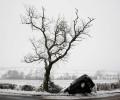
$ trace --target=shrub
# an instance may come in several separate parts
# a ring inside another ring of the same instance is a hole
[[[35,89],[35,87],[30,85],[23,85],[21,88],[21,90],[28,91],[34,91]]]
[[[55,84],[54,83],[54,82],[49,81],[48,86],[48,92],[53,93],[58,93],[63,89],[61,87]],[[44,91],[43,86],[43,84],[41,84],[41,86],[35,91]]]
[[[117,83],[100,83],[96,84],[97,88],[97,91],[104,90],[112,90],[120,88],[120,82],[115,82]]]
[[[48,91],[51,93],[58,93],[63,89],[61,87],[55,84],[54,83],[54,82],[49,81],[48,87]]]
[[[0,84],[0,89],[15,89],[17,85],[15,84],[3,83]]]

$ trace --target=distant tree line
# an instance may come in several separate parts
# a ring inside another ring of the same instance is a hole
[[[44,78],[41,76],[33,76],[32,73],[29,73],[25,75],[24,72],[20,72],[16,70],[8,70],[6,73],[1,76],[1,79],[19,79],[32,80],[40,80]]]
[[[58,80],[75,80],[77,77],[77,75],[67,73],[63,73],[65,74],[58,76],[60,77],[55,78]]]
[[[1,79],[19,79],[23,80],[21,79],[28,80],[43,80],[44,73],[41,72],[40,74],[40,71],[37,70],[33,72],[31,70],[28,74],[24,74],[24,72],[20,72],[16,70],[9,70],[1,76]],[[72,75],[68,73],[65,73],[55,78],[54,77],[54,73],[53,75],[52,73],[50,78],[53,80],[53,79],[62,80],[73,80],[77,78],[77,76],[73,74]]]
[[[8,70],[6,73],[1,76],[1,79],[24,79],[24,73],[23,72],[19,72],[16,70]]]
[[[92,76],[92,79],[97,80],[120,80],[120,73],[108,72],[100,70],[96,71],[97,72],[93,75],[95,76]]]
[[[44,70],[43,69],[39,69],[38,71],[38,69],[34,71],[29,71],[29,73],[27,74],[23,73],[25,72],[20,72],[17,70],[9,70],[1,76],[1,79],[20,79],[23,80],[21,79],[28,80],[43,80],[44,74],[44,72],[40,70]],[[102,80],[100,79],[105,80],[112,80],[112,79],[116,80],[120,80],[120,73],[111,74],[109,73],[106,74],[105,72],[101,71],[96,71],[96,72],[93,76],[89,76],[94,80]],[[64,73],[56,77],[54,77],[55,75],[53,72],[50,77],[53,81],[53,79],[58,80],[75,80],[78,76],[79,75],[68,73]]]

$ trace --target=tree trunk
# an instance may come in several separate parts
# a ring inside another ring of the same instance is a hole
[[[45,71],[43,84],[43,89],[48,92],[49,91],[48,88],[48,83],[50,80],[50,70],[52,70],[48,67],[49,68],[45,68]]]

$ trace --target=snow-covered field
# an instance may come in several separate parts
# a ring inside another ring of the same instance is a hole
[[[3,94],[7,95],[5,94],[10,95],[27,95],[25,96],[29,95],[27,96],[32,95],[51,95],[55,96],[53,95],[64,96],[68,96],[68,94],[62,93],[54,94],[52,94],[45,92],[28,91],[15,90],[5,89],[0,89],[0,94],[5,95]],[[28,85],[32,85],[36,87],[39,87],[42,82],[41,80],[0,80],[0,83],[10,83],[19,85],[23,85],[27,84]],[[100,91],[94,92],[91,94],[86,97],[88,98],[93,97],[97,98],[95,97],[105,97],[114,95],[119,94],[120,94],[120,89],[115,89],[117,90],[107,91]],[[69,84],[73,81],[71,80],[54,80],[54,82],[64,88],[68,86],[69,86]],[[102,81],[104,80],[92,80],[96,83],[113,83],[118,81],[116,80],[110,80],[108,81],[109,80],[104,81],[106,80]],[[78,96],[85,97],[83,96],[79,94],[75,96]]]
[[[111,91],[99,91],[95,93],[95,92],[92,93],[87,95],[77,94],[73,96],[73,95],[70,95],[66,93],[59,93],[55,94],[51,93],[53,94],[47,92],[43,92],[29,91],[18,91],[14,90],[0,89],[0,94],[3,95],[11,95],[26,96],[42,96],[40,95],[45,96],[56,96],[54,97],[58,96],[61,97],[59,96],[64,96],[64,99],[67,95],[68,96],[72,97],[71,96],[73,97],[73,99],[77,97],[80,97],[81,99],[84,98],[82,99],[87,98],[96,98],[107,97],[111,96],[120,95],[120,89],[115,90]]]
[[[42,80],[0,80],[0,83],[8,83],[20,85],[27,85],[25,84],[29,85],[32,85],[36,87],[38,87],[42,84]],[[68,87],[73,80],[53,80],[53,82],[56,82],[54,83],[62,87],[63,88]],[[93,80],[95,84],[96,83],[114,83],[118,81],[119,80]]]

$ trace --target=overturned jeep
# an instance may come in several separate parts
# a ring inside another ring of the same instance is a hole
[[[78,78],[70,84],[70,86],[65,89],[64,92],[68,92],[70,94],[74,94],[81,93],[85,94],[83,93],[91,93],[92,89],[95,85],[91,78],[87,75],[85,74],[86,75],[82,75],[82,76]]]

